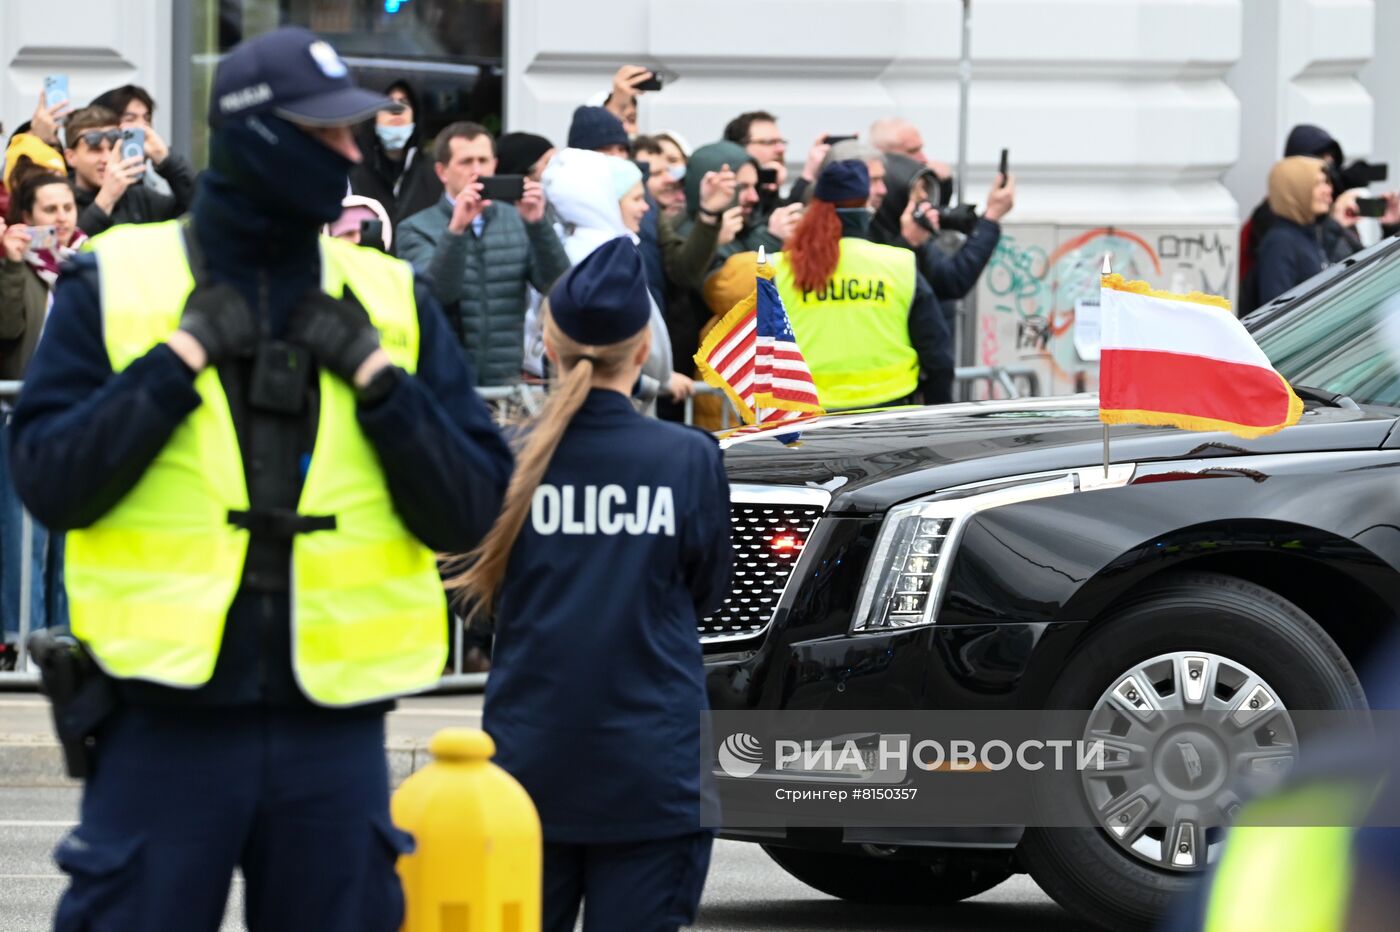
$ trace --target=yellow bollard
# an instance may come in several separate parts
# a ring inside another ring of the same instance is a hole
[[[493,740],[482,731],[451,727],[438,732],[428,745],[434,761],[405,780],[392,797],[391,808],[394,824],[415,836],[416,851],[399,859],[398,870],[407,899],[403,932],[535,932],[541,928],[542,836],[537,812],[523,787],[503,769],[489,762],[495,751]]]

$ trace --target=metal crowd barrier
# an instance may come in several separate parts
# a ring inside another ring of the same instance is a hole
[[[38,685],[38,671],[30,669],[26,642],[32,626],[31,611],[34,581],[32,577],[33,551],[33,522],[26,509],[21,508],[19,579],[19,616],[15,663],[13,670],[0,671],[0,688],[20,685],[27,686]],[[23,383],[18,381],[0,381],[0,403],[6,402],[18,396]],[[0,552],[0,574],[14,571],[14,561],[6,554]],[[8,413],[0,410],[0,430],[7,429]]]
[[[519,383],[514,385],[478,387],[477,392],[487,403],[495,403],[507,411],[511,405],[520,405],[529,416],[537,413],[546,391],[545,385]],[[715,395],[725,398],[721,418],[721,430],[740,425],[741,420],[723,392],[710,386],[698,383],[694,386],[694,394],[684,401],[684,423],[694,425],[694,398],[703,395]]]
[[[993,386],[1001,388],[1007,398],[1037,397],[1042,393],[1039,373],[1035,368],[1027,365],[1010,366],[959,367],[955,369],[954,380],[962,400],[973,400],[972,388],[979,383],[987,385],[987,397],[993,397]],[[1018,388],[1017,379],[1025,380],[1026,389],[1024,393]]]

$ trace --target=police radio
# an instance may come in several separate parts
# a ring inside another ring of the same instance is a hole
[[[310,354],[307,349],[294,343],[278,340],[264,340],[259,343],[254,360],[251,381],[247,395],[249,405],[259,411],[284,415],[297,415],[304,411],[312,366]]]

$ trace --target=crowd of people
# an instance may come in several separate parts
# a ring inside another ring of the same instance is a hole
[[[383,94],[356,87],[338,53],[311,31],[290,26],[247,40],[218,63],[210,99],[210,165],[199,177],[150,125],[156,102],[139,87],[116,88],[81,109],[45,99],[5,147],[0,344],[5,377],[26,382],[0,449],[0,487],[34,514],[34,578],[57,624],[67,589],[72,638],[38,654],[70,773],[84,779],[81,820],[54,852],[69,880],[54,927],[219,928],[236,867],[249,927],[399,929],[406,913],[398,862],[415,848],[390,811],[383,721],[395,698],[431,688],[448,658],[449,604],[498,624],[482,720],[496,759],[534,801],[543,834],[543,929],[624,928],[672,932],[694,922],[713,845],[700,716],[708,701],[696,620],[714,612],[729,592],[733,553],[728,481],[715,437],[667,422],[695,389],[693,361],[708,329],[751,289],[764,252],[824,408],[952,400],[952,304],[976,285],[1016,194],[1003,167],[981,211],[950,207],[951,171],[927,157],[917,128],[895,117],[814,141],[794,178],[777,116],[750,110],[693,151],[677,132],[638,136],[636,99],[650,72],[624,66],[604,99],[576,109],[561,147],[542,135],[457,121],[425,139],[412,86],[397,81]],[[1367,167],[1348,166],[1332,138],[1301,126],[1246,234],[1258,238],[1251,283],[1260,301],[1353,248]],[[503,432],[474,387],[548,379],[554,387],[535,419]],[[29,606],[12,605],[15,500],[2,507],[6,637]],[[1400,197],[1388,197],[1379,215],[1400,222]]]
[[[574,110],[570,124],[543,135],[520,128],[497,136],[476,122],[453,122],[430,139],[419,122],[419,100],[409,81],[394,81],[384,93],[398,105],[357,126],[353,138],[363,158],[352,169],[341,216],[323,232],[407,259],[428,282],[481,387],[544,381],[552,375],[544,350],[540,303],[561,275],[615,236],[631,237],[640,250],[651,308],[651,349],[633,398],[644,412],[679,421],[698,382],[694,356],[706,331],[741,297],[720,274],[736,255],[750,272],[756,250],[781,254],[810,212],[819,175],[834,162],[857,161],[868,167],[868,193],[842,207],[844,235],[909,251],[915,256],[918,303],[891,351],[916,355],[924,377],[907,397],[932,403],[950,400],[955,303],[973,288],[1001,236],[999,223],[1014,203],[1015,183],[1005,179],[959,234],[938,228],[954,191],[949,166],[929,158],[917,127],[899,117],[878,118],[868,129],[818,137],[790,179],[789,146],[777,115],[761,109],[742,113],[723,126],[715,141],[695,147],[678,131],[637,132],[637,102],[650,71],[624,65],[606,95]],[[0,378],[21,381],[44,326],[59,270],[89,239],[119,225],[159,222],[187,215],[194,203],[197,169],[167,143],[151,122],[158,104],[144,88],[125,84],[81,106],[39,98],[31,117],[7,136],[0,199]],[[31,603],[22,610],[14,560],[7,560],[0,597],[8,646],[0,648],[0,668],[12,663],[19,616],[62,621],[61,543],[34,527]],[[20,552],[21,512],[0,456],[0,530],[8,554]],[[695,398],[695,418],[705,426],[719,427],[721,398]],[[140,155],[122,147],[132,128],[140,130]],[[930,306],[942,312],[931,325]]]
[[[1386,236],[1400,231],[1400,193],[1391,191],[1380,198],[1370,198],[1369,184],[1386,179],[1384,168],[1359,159],[1347,164],[1341,144],[1326,130],[1307,123],[1293,127],[1286,141],[1283,158],[1270,169],[1266,199],[1254,210],[1241,231],[1241,280],[1237,309],[1242,315],[1269,302],[1337,262],[1341,262],[1364,248],[1357,228],[1364,215],[1378,218]],[[1375,207],[1362,212],[1368,201]]]
[[[385,93],[400,106],[361,125],[354,135],[364,159],[353,169],[343,217],[326,232],[392,252],[429,276],[482,386],[543,378],[537,309],[542,296],[560,274],[613,234],[634,236],[643,255],[657,338],[641,391],[644,402],[672,418],[693,387],[692,357],[708,322],[729,309],[707,305],[704,281],[735,253],[764,249],[777,254],[798,227],[821,169],[835,160],[859,159],[871,167],[869,239],[913,250],[923,277],[946,312],[974,286],[999,237],[999,222],[1014,202],[1014,185],[996,189],[966,240],[937,234],[939,212],[953,197],[949,166],[928,158],[918,129],[902,118],[879,118],[867,130],[814,140],[796,177],[788,178],[788,145],[777,116],[761,109],[740,114],[723,127],[718,141],[693,148],[678,131],[637,132],[637,88],[653,75],[641,66],[620,67],[601,106],[579,106],[566,130],[548,136],[519,130],[495,136],[479,123],[453,122],[429,140],[420,128],[417,95],[408,81],[393,81]],[[105,93],[82,109],[40,100],[32,118],[8,138],[0,212],[5,216],[6,293],[24,295],[4,318],[3,372],[20,378],[42,319],[44,280],[26,270],[42,253],[56,266],[67,251],[116,224],[162,221],[185,214],[193,199],[195,169],[169,147],[150,122],[157,104],[144,89],[129,85]],[[48,200],[67,187],[77,210],[66,221],[27,209],[35,190],[52,187]],[[144,130],[144,156],[121,158],[122,129],[135,126]],[[487,196],[484,178],[524,176],[520,191]],[[58,237],[34,245],[32,230],[57,227]]]

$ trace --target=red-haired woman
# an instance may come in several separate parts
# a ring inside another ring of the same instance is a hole
[[[869,224],[870,175],[865,162],[851,160],[832,163],[819,175],[810,206],[777,260],[775,279],[799,346],[813,374],[822,405],[830,411],[914,402],[920,394],[925,403],[950,402],[953,370],[951,338],[932,289],[917,271],[912,252],[869,242],[864,238]]]

